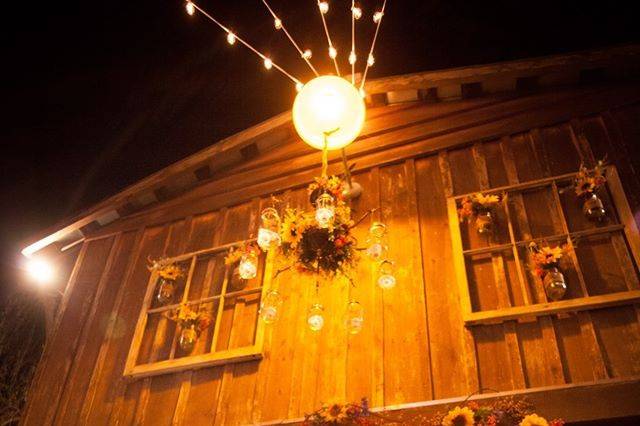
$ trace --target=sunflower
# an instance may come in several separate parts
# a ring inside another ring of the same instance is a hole
[[[532,414],[525,416],[521,422],[520,421],[520,426],[549,426],[547,420],[542,417],[541,417],[536,414]]]
[[[344,405],[337,404],[330,404],[325,410],[324,416],[324,420],[328,422],[338,423],[343,420],[347,418],[347,411]]]
[[[442,426],[474,426],[474,412],[470,408],[466,407],[462,407],[456,406],[453,410],[449,411],[447,415],[443,418],[442,422]]]

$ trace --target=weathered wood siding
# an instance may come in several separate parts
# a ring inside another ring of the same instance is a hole
[[[145,213],[118,221],[82,246],[62,318],[39,368],[24,421],[24,425],[117,424],[242,424],[298,417],[329,401],[352,401],[367,396],[374,407],[463,396],[482,389],[503,391],[640,376],[640,306],[632,305],[502,324],[464,328],[455,276],[446,202],[448,196],[576,171],[582,160],[607,156],[619,169],[631,207],[638,217],[640,203],[637,178],[628,154],[630,144],[637,144],[640,133],[640,91],[636,85],[575,89],[523,96],[497,96],[436,104],[412,103],[371,109],[364,138],[348,150],[357,165],[355,178],[366,190],[353,207],[356,213],[378,206],[373,219],[381,219],[390,227],[390,251],[398,266],[398,286],[383,293],[375,284],[373,270],[366,261],[360,265],[355,288],[342,281],[319,291],[327,313],[325,328],[319,333],[310,332],[305,322],[314,286],[306,279],[280,276],[278,284],[285,299],[282,318],[266,330],[266,351],[262,360],[158,376],[126,383],[121,376],[148,279],[147,257],[171,256],[249,237],[256,230],[258,213],[272,191],[298,207],[306,204],[305,184],[319,171],[320,153],[310,151],[297,140],[238,167],[215,174],[212,182]],[[620,285],[638,288],[637,264],[619,268],[607,245],[585,244],[578,249],[592,251],[593,262],[580,265],[590,284],[607,292]],[[476,275],[489,274],[504,286],[479,290],[474,303],[494,308],[521,303],[516,289],[511,298],[505,292],[513,270],[513,259],[496,256],[477,266]],[[341,316],[350,297],[358,300],[365,307],[365,327],[359,335],[348,335]],[[546,211],[532,200],[520,200],[525,235],[533,224],[544,223]],[[150,356],[166,349],[166,323],[158,320],[156,340],[147,344]],[[360,241],[365,239],[366,221],[356,232]],[[317,170],[304,169],[317,162]],[[340,171],[337,161],[330,168]],[[234,321],[244,321],[241,312]]]

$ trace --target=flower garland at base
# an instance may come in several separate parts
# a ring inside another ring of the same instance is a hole
[[[387,413],[370,412],[367,399],[363,398],[360,403],[339,404],[335,403],[324,406],[312,413],[305,415],[304,426],[334,425],[365,425],[404,424],[432,426],[562,426],[566,423],[560,419],[548,420],[533,411],[533,406],[525,400],[520,400],[507,396],[482,405],[475,401],[466,401],[450,410],[445,414],[439,414],[432,416],[421,414]]]

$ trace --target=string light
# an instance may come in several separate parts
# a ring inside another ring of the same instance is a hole
[[[296,84],[300,81],[274,62],[263,54],[246,41],[239,37],[238,35],[234,34],[225,26],[208,13],[193,2],[189,0],[189,2],[193,5],[194,9],[198,11],[227,33],[227,41],[231,44],[235,43],[236,40],[242,44],[263,60],[264,64],[267,69],[275,68],[291,80]]]
[[[328,2],[324,1],[320,1],[318,4],[320,10],[322,14],[324,14],[328,13],[329,7]]]
[[[367,60],[367,65],[370,67],[374,65],[375,63],[375,59],[373,55],[371,54],[369,54]]]
[[[312,51],[310,49],[306,49],[301,55],[302,58],[306,60],[310,59],[312,56]]]
[[[335,59],[337,56],[337,50],[332,46],[330,46],[329,49],[329,54],[330,58]]]
[[[303,83],[299,82],[297,83],[296,84],[296,91],[299,92],[303,89],[304,85]]]
[[[356,20],[359,20],[362,16],[362,9],[359,7],[354,6],[351,9],[353,16]]]
[[[325,18],[325,14],[327,13],[329,7],[327,2],[323,1],[317,0],[318,6],[321,13],[320,14],[327,41],[329,48],[329,55],[333,61],[337,76],[341,76],[340,70],[336,58],[337,54],[337,50],[334,48]]]
[[[348,59],[350,64],[353,65],[355,64],[357,57],[356,59],[356,55],[354,51],[351,51]]]
[[[193,16],[195,12],[195,9],[193,3],[189,1],[187,1],[186,4],[186,10],[188,14],[188,15]]]
[[[386,0],[384,0],[382,6],[381,10],[374,13],[373,18],[374,23],[376,23],[376,27],[374,35],[371,46],[369,52],[367,61],[367,65],[365,68],[362,79],[360,83],[360,89],[364,88],[368,71],[368,70],[375,62],[373,55],[382,20],[386,6]]]
[[[266,0],[261,0],[267,9],[274,19],[274,26],[276,30],[282,30],[285,35],[304,60],[314,73],[317,77],[319,74],[313,66],[309,60],[311,57],[310,49],[308,57],[304,54],[308,51],[302,52],[299,46],[294,39],[287,30],[284,25],[282,21],[275,13]]]

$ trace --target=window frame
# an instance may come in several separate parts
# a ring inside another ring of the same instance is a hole
[[[640,288],[635,288],[624,291],[602,295],[586,296],[553,302],[533,303],[489,310],[473,311],[466,266],[466,257],[475,254],[504,252],[511,249],[515,260],[520,285],[528,285],[523,274],[518,248],[532,241],[553,241],[566,242],[570,247],[572,259],[576,268],[580,268],[574,252],[571,237],[614,233],[622,231],[628,244],[628,252],[631,259],[635,261],[636,271],[640,262],[640,234],[626,197],[616,167],[611,165],[606,167],[607,186],[611,197],[612,206],[617,213],[620,223],[586,230],[569,231],[558,190],[557,182],[566,181],[575,177],[577,173],[571,173],[465,194],[447,197],[447,205],[456,279],[461,298],[463,320],[466,326],[485,324],[494,324],[512,320],[521,320],[544,315],[559,314],[633,303],[640,301]],[[562,222],[563,233],[529,240],[516,241],[508,207],[506,211],[510,241],[508,243],[476,249],[464,250],[461,233],[457,202],[463,198],[478,192],[485,194],[508,193],[519,193],[528,189],[543,188],[551,186],[553,196],[553,203]]]
[[[260,302],[265,297],[267,290],[271,286],[273,263],[271,252],[264,256],[264,262],[261,285],[257,287],[230,292],[226,292],[231,270],[235,265],[225,265],[225,271],[220,294],[190,301],[187,300],[189,290],[198,258],[205,257],[212,257],[235,247],[239,247],[256,239],[235,242],[206,249],[187,253],[167,259],[171,263],[190,261],[181,302],[156,308],[151,308],[153,297],[157,289],[158,274],[154,270],[150,275],[134,333],[130,344],[123,375],[128,378],[139,378],[232,363],[262,359],[264,344],[265,324],[257,316],[256,323],[254,345],[215,351],[224,307],[225,299],[254,294],[260,294]],[[206,353],[140,364],[137,362],[148,319],[151,314],[170,310],[184,302],[195,305],[213,302],[219,300],[215,318],[213,334],[210,351]]]

